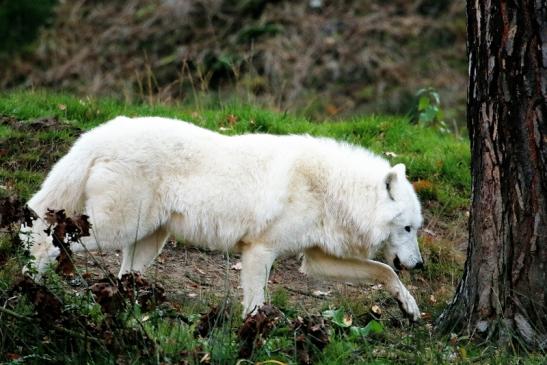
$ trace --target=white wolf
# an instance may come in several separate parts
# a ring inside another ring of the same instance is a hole
[[[390,266],[410,268],[423,266],[417,240],[417,231],[422,223],[421,207],[412,186],[405,177],[405,166],[401,164],[391,167],[387,161],[362,148],[324,138],[254,134],[226,136],[177,120],[155,117],[134,118],[118,117],[81,136],[69,152],[55,165],[40,189],[27,204],[42,217],[48,209],[65,209],[67,214],[86,213],[91,219],[93,236],[82,239],[82,246],[73,249],[121,249],[123,253],[120,275],[130,271],[143,271],[159,253],[169,235],[173,234],[186,242],[214,249],[240,252],[242,256],[241,285],[243,289],[244,314],[251,313],[265,301],[265,286],[273,260],[281,255],[303,253],[302,271],[308,274],[349,280],[380,282],[399,302],[403,310],[415,321],[421,316],[417,304],[391,267],[371,259],[382,250]],[[59,252],[44,233],[45,222],[37,221],[29,232],[34,244],[31,249],[39,273]]]

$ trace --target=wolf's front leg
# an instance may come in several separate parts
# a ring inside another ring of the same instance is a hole
[[[32,226],[34,227],[22,226],[20,230],[19,237],[24,246],[29,247],[29,252],[32,257],[32,261],[25,265],[22,270],[23,274],[29,274],[33,273],[33,268],[37,273],[36,278],[39,278],[51,262],[53,262],[59,253],[59,249],[52,244],[52,237],[47,235],[44,231],[48,226],[41,220],[36,220]]]
[[[304,261],[302,265],[302,270],[307,274],[347,280],[354,280],[370,282],[378,282],[384,285],[387,291],[395,297],[400,304],[402,309],[412,320],[417,321],[420,317],[420,312],[417,304],[414,298],[400,280],[392,268],[385,264],[371,260],[361,260],[341,258],[335,257],[327,254],[317,248],[306,250],[304,257]]]
[[[241,285],[243,289],[243,317],[250,313],[254,313],[258,308],[264,304],[265,300],[265,291],[271,267],[277,255],[270,249],[260,244],[251,244],[244,245],[242,253]]]
[[[22,272],[24,275],[33,274],[33,270],[36,270],[36,274],[34,276],[35,279],[40,279],[50,264],[55,261],[56,258],[59,254],[60,250],[56,247],[51,244],[47,243],[36,243],[30,248],[30,253],[33,258],[31,262],[23,267]]]

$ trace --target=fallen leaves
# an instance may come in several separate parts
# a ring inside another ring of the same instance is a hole
[[[39,217],[25,205],[22,204],[21,200],[14,196],[7,196],[9,197],[0,198],[0,229],[12,230],[16,226],[23,224],[29,227],[32,227],[32,222]]]
[[[231,114],[226,117],[226,123],[231,127],[235,126],[238,120],[238,117],[232,114]]]
[[[421,198],[429,200],[433,200],[437,199],[437,188],[434,183],[428,180],[421,180],[421,179],[416,181],[412,184],[416,192]]]
[[[320,316],[307,316],[305,317],[299,317],[293,321],[292,325],[295,336],[296,355],[300,364],[313,364],[316,354],[320,353],[329,342],[329,338],[327,329],[324,318]]]
[[[60,252],[57,258],[58,264],[55,271],[65,277],[74,277],[75,271],[74,262],[72,258],[72,251],[70,247],[71,243],[79,242],[81,237],[90,236],[89,232],[91,225],[88,221],[88,216],[84,215],[79,215],[72,217],[67,217],[64,210],[56,210],[48,209],[44,220],[50,225],[45,231],[47,234],[52,236],[52,242],[54,246],[59,248]]]
[[[382,314],[382,312],[381,307],[375,304],[375,305],[372,306],[371,309],[372,314],[379,318]]]
[[[276,332],[276,328],[280,329],[281,336],[286,336],[286,330],[292,331],[295,340],[294,353],[300,364],[312,364],[320,353],[329,342],[329,333],[325,318],[321,316],[313,316],[299,317],[288,323],[283,313],[272,305],[264,305],[258,309],[254,315],[248,315],[237,331],[239,346],[238,359],[253,359],[253,355],[268,342],[271,336],[280,336]],[[231,317],[226,306],[216,306],[201,317],[197,323],[194,335],[200,338],[209,338],[213,330],[227,325],[231,326],[228,321]],[[375,329],[367,329],[368,332]]]
[[[240,340],[239,356],[243,358],[249,358],[253,352],[253,351],[262,346],[266,338],[270,332],[277,324],[283,316],[281,312],[276,308],[270,305],[264,305],[258,309],[256,314],[247,316],[243,324],[238,331],[238,335]]]
[[[238,117],[236,115],[230,114],[226,116],[226,118],[219,123],[219,131],[224,132],[233,130],[233,129],[236,125],[238,121]]]
[[[418,193],[424,190],[432,190],[434,186],[432,182],[428,180],[417,180],[412,184],[416,192]]]
[[[310,364],[316,361],[321,352],[329,342],[329,336],[334,333],[342,335],[355,342],[360,341],[364,337],[381,334],[384,329],[381,322],[376,319],[383,315],[381,305],[373,305],[368,308],[367,320],[363,320],[363,315],[353,317],[349,313],[339,309],[330,311],[332,315],[299,317],[290,322],[274,307],[266,306],[258,310],[255,316],[247,317],[244,323],[238,329],[234,329],[232,320],[233,314],[228,312],[226,307],[216,307],[207,313],[196,323],[194,316],[185,324],[189,326],[190,335],[195,329],[196,342],[200,344],[188,350],[188,359],[193,358],[195,363],[215,363],[215,352],[208,347],[208,342],[219,338],[218,332],[211,332],[220,326],[224,326],[234,346],[239,345],[239,357],[256,361],[253,356],[264,356],[264,351],[278,350],[298,360],[300,364]],[[107,325],[103,325],[83,317],[75,317],[82,315],[77,310],[72,312],[73,319],[67,319],[67,305],[47,291],[31,281],[21,284],[19,292],[25,291],[30,303],[35,307],[36,316],[42,319],[44,328],[52,322],[67,329],[75,329],[96,338],[110,349],[121,349],[125,344],[121,342],[146,343],[147,353],[156,346],[135,326],[130,328],[122,322],[129,317],[128,312],[137,317],[131,323],[145,323],[146,327],[156,325],[157,312],[147,313],[166,299],[162,288],[146,281],[139,273],[124,276],[120,280],[112,276],[94,282],[85,294],[100,305],[100,313],[96,304],[93,309]],[[83,234],[89,234],[90,227],[86,223],[85,217],[67,217],[63,211],[50,211],[46,220],[51,225],[50,232],[58,246],[70,248],[71,240],[78,240]],[[287,348],[279,347],[277,340],[281,336],[292,339],[290,344]],[[317,298],[331,295],[330,291],[314,290],[311,294]],[[199,278],[207,273],[199,267],[191,270]],[[54,334],[60,334],[58,329],[44,329],[51,340]],[[230,268],[238,272],[241,268],[241,262],[236,262]],[[431,293],[430,302],[442,299]],[[40,312],[39,307],[47,308],[48,313]],[[133,304],[138,304],[137,310],[132,311]],[[389,318],[389,310],[385,309],[385,316]],[[113,321],[114,316],[122,319]],[[96,280],[88,277],[87,281]],[[238,337],[234,339],[234,331]]]
[[[331,295],[331,291],[330,290],[328,291],[314,290],[313,292],[312,290],[312,295],[316,297],[323,298],[325,298]]]
[[[21,254],[28,257],[28,245],[22,243],[18,232],[21,225],[25,225],[28,227],[32,227],[34,221],[37,217],[37,215],[25,205],[22,204],[20,199],[14,196],[7,196],[9,197],[0,198],[0,233],[6,233],[6,237],[5,244],[0,245],[0,266],[4,265],[10,257],[15,257]]]
[[[11,313],[20,321],[36,324],[33,331],[40,330],[42,341],[55,342],[59,339],[67,346],[80,346],[82,341],[98,344],[115,353],[130,349],[141,356],[150,356],[155,350],[155,343],[140,326],[134,326],[132,321],[124,320],[124,316],[113,317],[108,315],[105,320],[96,321],[85,312],[75,309],[73,305],[64,301],[62,296],[57,295],[45,285],[39,284],[28,276],[16,282],[8,292],[10,299],[10,304],[6,310]],[[22,315],[11,311],[21,300],[32,305],[32,315]],[[102,295],[109,296],[117,291],[102,286]],[[126,280],[122,278],[121,282],[124,287],[130,287],[133,283],[130,279]],[[126,305],[121,305],[120,308],[130,308]],[[113,311],[118,314],[118,309]]]
[[[61,319],[61,314],[63,310],[63,304],[60,299],[56,296],[45,286],[37,283],[32,279],[28,277],[25,277],[17,281],[16,281],[10,291],[10,296],[26,296],[34,308],[37,320],[45,324],[57,322]]]
[[[45,216],[45,220],[50,226],[48,228],[46,233],[53,234],[53,242],[56,247],[63,248],[67,243],[76,242],[82,237],[89,236],[91,225],[88,221],[88,216],[84,215],[79,215],[72,217],[67,217],[64,210],[56,210],[48,209],[48,210]],[[64,240],[68,238],[68,242]]]
[[[140,273],[129,273],[124,275],[119,279],[111,275],[98,281],[91,285],[89,289],[96,301],[101,307],[103,313],[113,316],[125,309],[128,304],[138,303],[143,311],[149,311],[155,308],[159,304],[165,302],[166,298],[164,289],[158,284],[152,284],[145,280]]]
[[[217,306],[213,307],[210,311],[202,316],[199,321],[196,327],[194,334],[203,338],[207,337],[216,326],[219,326],[226,322],[227,318],[229,318],[229,314],[225,305],[221,306]]]
[[[336,106],[332,104],[327,104],[325,107],[325,111],[330,117],[334,116],[339,113],[341,109]]]

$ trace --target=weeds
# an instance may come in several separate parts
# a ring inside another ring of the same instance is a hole
[[[449,130],[444,120],[444,113],[441,107],[441,103],[439,94],[434,88],[425,88],[419,90],[416,95],[418,99],[417,114],[418,123],[422,125],[436,129],[444,133],[448,133]]]
[[[235,363],[237,359],[246,359],[250,362],[261,361],[306,364],[320,363],[327,364],[352,361],[383,363],[465,363],[485,358],[485,352],[463,338],[433,338],[427,323],[411,329],[403,329],[376,306],[366,317],[340,307],[328,310],[321,315],[288,316],[284,313],[296,313],[292,307],[284,312],[271,306],[262,307],[256,315],[247,317],[243,323],[234,315],[234,307],[229,301],[215,307],[202,316],[179,310],[164,298],[163,291],[157,284],[150,284],[138,274],[128,274],[120,279],[109,277],[90,282],[75,290],[71,288],[71,282],[51,271],[46,276],[45,284],[39,284],[27,277],[16,280],[0,297],[0,333],[10,333],[10,337],[3,337],[1,344],[1,361],[31,363],[78,361],[92,364],[113,363],[227,363]],[[504,363],[504,353],[492,347],[488,352],[495,363]],[[63,225],[74,220],[57,213],[55,221]],[[51,232],[64,233],[63,242],[67,242],[66,236],[70,230],[53,226]],[[540,364],[541,358],[532,354],[527,361],[531,364]],[[20,213],[10,215],[19,221]]]

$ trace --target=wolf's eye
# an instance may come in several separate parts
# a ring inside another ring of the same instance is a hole
[[[405,226],[404,229],[408,232],[412,231],[411,230],[411,227],[409,226]]]

